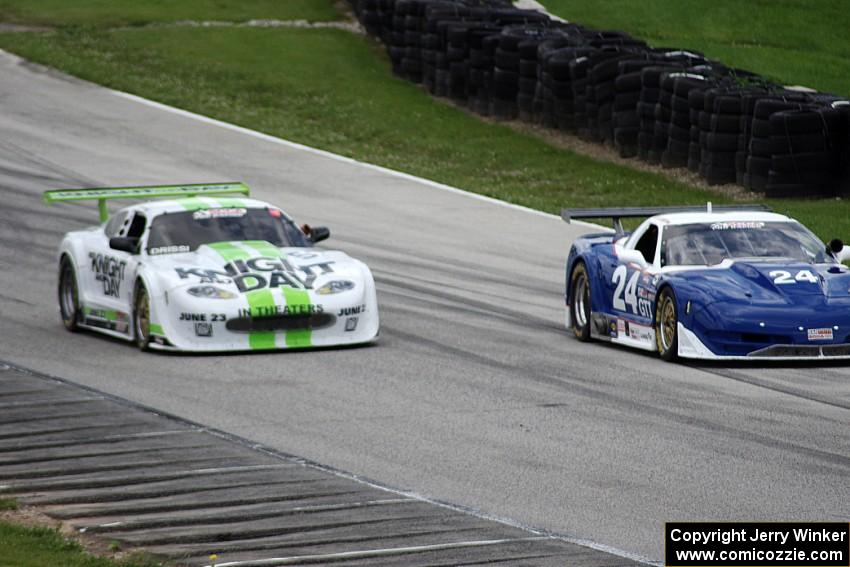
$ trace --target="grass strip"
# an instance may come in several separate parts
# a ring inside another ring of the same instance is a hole
[[[171,28],[110,30],[73,27],[51,34],[0,34],[0,46],[28,58],[94,82],[312,146],[403,171],[504,200],[557,214],[563,206],[668,205],[728,202],[725,196],[658,175],[572,153],[504,124],[493,124],[427,95],[420,87],[393,76],[382,47],[368,38],[334,29],[221,29]],[[791,214],[812,227],[824,239],[845,235],[850,240],[850,206],[843,200],[783,200],[769,203],[777,210]]]
[[[119,0],[0,0],[0,22],[19,24],[59,26],[134,26],[184,20],[209,21],[233,21],[240,22],[256,19],[330,21],[340,19],[340,14],[328,0],[248,0],[236,2],[224,2],[220,0],[149,0],[141,1]]]
[[[645,0],[638,2],[631,0],[541,0],[549,11],[566,19],[595,28],[624,30],[654,46],[675,47],[697,50],[728,65],[746,69],[788,84],[799,84],[844,96],[850,95],[850,60],[847,56],[847,31],[850,27],[850,11],[843,0],[814,0],[806,3],[795,0],[776,0],[745,2],[738,0],[713,0],[710,4],[700,0]]]
[[[120,561],[93,556],[85,551],[76,541],[65,539],[54,529],[39,527],[26,527],[0,520],[0,567],[40,567],[51,566],[74,567],[158,567],[164,565],[161,561],[145,556],[139,556]]]

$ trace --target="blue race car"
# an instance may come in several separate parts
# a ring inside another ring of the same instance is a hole
[[[582,341],[598,339],[658,353],[666,360],[681,358],[723,360],[829,360],[850,358],[850,270],[840,262],[850,257],[850,249],[836,238],[827,246],[797,221],[760,206],[701,207],[628,208],[618,209],[564,209],[563,220],[586,218],[613,218],[614,232],[581,236],[572,245],[566,265],[566,326]],[[620,218],[648,217],[634,232],[625,233]]]

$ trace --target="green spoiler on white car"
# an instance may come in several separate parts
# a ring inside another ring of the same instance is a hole
[[[97,200],[101,223],[108,219],[107,200],[122,199],[141,199],[159,197],[187,197],[206,196],[237,193],[248,196],[250,192],[249,187],[242,182],[226,182],[224,183],[211,183],[176,185],[108,188],[64,189],[46,191],[43,195],[44,202],[50,204],[63,201],[84,200]]]

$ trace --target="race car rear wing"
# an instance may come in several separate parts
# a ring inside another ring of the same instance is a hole
[[[51,190],[44,192],[43,199],[45,203],[50,204],[63,201],[82,200],[97,200],[101,223],[108,219],[107,200],[124,199],[141,199],[157,197],[184,197],[207,196],[226,194],[241,194],[247,196],[251,193],[248,186],[241,182],[226,182],[224,183],[212,183],[177,185],[106,188],[70,189]]]
[[[726,212],[743,211],[766,212],[772,211],[769,206],[759,204],[737,205],[714,205],[708,203],[704,206],[633,207],[613,208],[596,208],[562,209],[561,216],[568,224],[574,219],[599,218],[611,218],[616,234],[621,235],[625,232],[621,222],[621,218],[628,218],[649,217],[661,214],[671,213],[698,212]]]

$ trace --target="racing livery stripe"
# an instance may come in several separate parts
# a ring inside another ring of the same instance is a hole
[[[312,333],[311,329],[304,329],[302,330],[291,330],[286,332],[285,342],[288,347],[306,347],[311,346]],[[287,306],[298,306],[302,305],[307,306],[311,304],[310,298],[307,291],[298,290],[284,285],[281,289]]]
[[[238,198],[215,198],[218,203],[218,207],[223,208],[246,208],[245,200]]]
[[[246,293],[246,297],[248,302],[251,315],[267,312],[275,306],[274,297],[270,290],[257,290]],[[266,332],[251,332],[249,335],[249,346],[255,350],[275,349],[275,334],[272,330]]]
[[[302,330],[290,330],[285,332],[285,342],[287,347],[306,347],[311,346],[312,332],[309,328]],[[294,289],[287,286],[281,286],[282,294],[285,305],[290,306],[310,305],[311,301],[308,292]],[[281,258],[282,260],[286,260],[285,255],[276,247],[266,241],[246,241],[241,244],[251,248],[266,256]]]
[[[225,262],[230,262],[239,259],[246,259],[250,256],[245,250],[236,246],[230,242],[219,242],[207,244],[208,247],[214,250],[223,258]]]
[[[258,253],[265,256],[276,258],[281,258],[282,256],[281,251],[277,247],[266,241],[245,241],[239,243],[245,246],[250,247]]]
[[[149,323],[149,333],[159,335],[164,337],[165,335],[164,331],[161,325],[153,323]]]
[[[248,304],[249,312],[252,316],[257,313],[273,309],[275,305],[274,297],[269,290],[256,290],[245,294]],[[251,257],[251,253],[231,242],[209,243],[210,248],[214,250],[227,262],[240,259],[247,259]],[[262,350],[275,348],[275,332],[249,332],[249,345],[251,349]]]
[[[204,210],[215,207],[216,203],[208,198],[193,197],[180,199],[176,201],[188,211]]]

